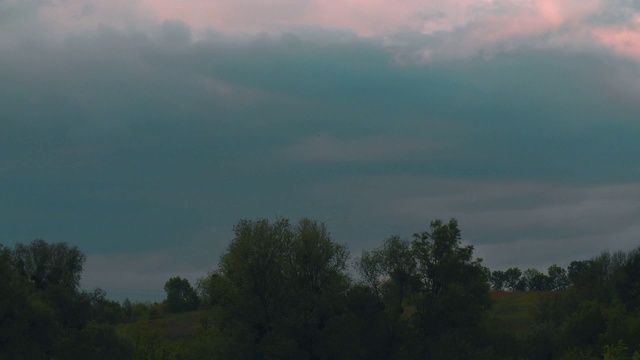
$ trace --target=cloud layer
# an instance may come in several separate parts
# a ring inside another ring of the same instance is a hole
[[[25,23],[40,28],[38,37],[55,35],[59,38],[72,34],[81,34],[104,25],[126,31],[152,31],[165,21],[182,21],[190,27],[197,38],[204,38],[213,32],[248,35],[261,33],[278,34],[289,32],[313,34],[314,29],[335,29],[363,37],[377,39],[397,54],[397,61],[421,62],[480,56],[487,57],[525,47],[599,49],[640,61],[640,48],[638,22],[640,13],[634,2],[622,1],[580,0],[502,0],[404,1],[400,3],[388,0],[363,1],[359,0],[307,0],[303,1],[283,0],[271,1],[241,0],[237,1],[215,0],[208,1],[192,0],[178,2],[163,0],[113,1],[77,0],[43,2],[32,0],[23,2],[5,1],[1,8],[6,15],[0,18],[0,26],[25,29]]]
[[[491,267],[544,266],[588,257],[604,249],[633,248],[638,237],[640,157],[640,68],[636,62],[637,10],[627,3],[587,1],[496,1],[404,2],[402,6],[386,1],[270,1],[184,1],[179,8],[164,1],[30,1],[0,2],[0,202],[0,242],[25,242],[37,237],[76,244],[90,255],[83,286],[102,286],[123,297],[127,290],[142,299],[155,298],[168,275],[188,276],[191,281],[215,266],[231,237],[231,226],[241,218],[309,216],[326,222],[337,241],[347,243],[355,255],[394,233],[406,236],[426,228],[430,219],[458,217],[465,237]]]

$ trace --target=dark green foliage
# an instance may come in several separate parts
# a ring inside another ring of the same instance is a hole
[[[445,224],[438,220],[431,222],[430,231],[414,235],[413,248],[415,253],[419,278],[421,279],[421,292],[416,301],[417,312],[416,325],[425,334],[439,336],[450,331],[462,334],[464,329],[470,329],[478,325],[484,312],[490,307],[491,303],[488,280],[480,259],[473,259],[473,246],[461,246],[461,234],[456,221],[452,219],[449,223]]]
[[[115,301],[109,300],[106,297],[106,292],[101,289],[97,288],[85,295],[89,296],[90,308],[90,319],[97,323],[105,323],[114,324],[121,321],[125,318],[125,311],[122,305]]]
[[[429,230],[414,235],[413,241],[404,240],[398,236],[393,236],[384,241],[382,246],[370,252],[365,251],[356,263],[363,282],[380,305],[368,309],[380,309],[368,316],[376,318],[379,325],[370,324],[370,329],[381,329],[374,334],[369,334],[380,347],[378,351],[382,358],[458,358],[479,356],[480,345],[477,341],[482,317],[491,304],[489,293],[489,280],[487,270],[481,264],[481,259],[473,259],[473,247],[461,245],[461,234],[456,221],[453,219],[446,224],[438,220],[432,222]]]
[[[490,273],[490,280],[493,290],[498,291],[505,289],[513,291],[563,291],[567,289],[571,283],[566,270],[559,266],[554,264],[547,269],[547,275],[534,268],[527,269],[523,272],[517,268],[511,268],[505,271],[496,270]]]
[[[165,283],[164,287],[167,297],[164,303],[166,307],[166,311],[170,313],[175,313],[187,311],[192,311],[198,308],[200,301],[199,297],[195,290],[191,286],[189,282],[186,278],[176,277],[172,277]]]
[[[346,295],[350,285],[349,279],[345,272],[348,252],[345,246],[334,243],[324,225],[304,218],[294,227],[284,218],[271,223],[266,220],[253,221],[243,220],[234,227],[235,237],[220,262],[219,271],[199,283],[214,314],[214,323],[223,333],[237,341],[256,358],[290,358],[323,357],[341,347],[332,342],[330,347],[326,337],[335,335],[326,328],[334,329],[345,322],[342,316],[346,308]]]
[[[106,301],[104,292],[98,289],[91,293],[86,293],[79,290],[79,282],[85,255],[75,247],[69,247],[66,243],[49,244],[42,240],[35,240],[29,245],[17,244],[12,251],[0,245],[0,347],[0,359],[48,359],[52,358],[75,359],[118,359],[127,358],[130,349],[115,333],[112,324],[120,319],[119,303]]]
[[[490,278],[492,290],[499,291],[504,290],[507,282],[507,277],[504,271],[497,270],[492,272],[491,273]]]
[[[51,354],[58,331],[54,318],[53,310],[36,291],[35,286],[24,277],[19,275],[15,270],[16,266],[15,259],[9,249],[0,244],[0,325],[0,359],[17,359],[21,358],[38,359],[43,359]]]
[[[549,290],[556,291],[562,291],[567,290],[570,284],[569,278],[566,270],[554,264],[548,268],[547,273],[548,280]]]
[[[572,262],[567,269],[552,264],[545,274],[533,268],[523,271],[517,268],[492,272],[473,256],[473,246],[463,244],[457,221],[433,221],[427,231],[414,234],[411,240],[392,235],[371,251],[366,251],[354,262],[361,278],[354,282],[347,273],[348,248],[333,241],[324,224],[304,218],[294,225],[284,218],[274,222],[242,220],[234,228],[235,237],[220,260],[218,269],[199,281],[197,293],[185,278],[173,277],[166,282],[167,299],[162,303],[111,302],[100,288],[86,293],[78,287],[85,256],[77,248],[62,244],[49,244],[41,240],[10,249],[0,246],[0,359],[413,359],[640,359],[640,248],[629,252],[603,253],[589,260]]]
[[[197,283],[206,311],[194,336],[176,339],[139,327],[137,335],[132,336],[137,358],[290,359],[584,359],[623,359],[640,358],[639,257],[637,251],[626,253],[605,253],[586,261],[573,262],[566,270],[554,264],[543,273],[535,269],[521,270],[517,268],[491,272],[473,257],[473,247],[463,245],[457,222],[432,221],[429,230],[415,235],[412,241],[396,236],[389,237],[377,248],[363,253],[355,262],[361,281],[353,284],[345,273],[347,250],[332,241],[324,225],[306,219],[294,226],[282,218],[273,223],[266,221],[241,221],[234,229],[236,235],[222,259],[218,270]],[[497,307],[490,312],[489,283],[496,289],[509,289],[495,293]],[[134,309],[135,303],[124,307]]]
[[[123,340],[117,335],[113,326],[106,324],[99,324],[95,322],[90,322],[87,326],[70,337],[64,338],[59,345],[60,349],[58,354],[59,358],[66,359],[78,359],[115,360],[126,359],[130,357],[133,349],[131,344]]]
[[[538,323],[532,328],[527,341],[529,345],[528,358],[534,360],[538,360],[554,359],[558,357],[560,351],[559,349],[558,340],[559,336],[557,328],[550,324],[542,322],[544,323]]]
[[[638,277],[638,249],[627,253],[621,252],[613,253],[605,252],[589,260],[572,262],[568,268],[567,277],[572,284],[567,291],[561,293],[551,302],[540,303],[537,318],[538,328],[546,328],[545,334],[553,334],[553,358],[574,359],[598,359],[602,355],[606,359],[630,359],[635,352],[640,350],[640,314],[637,301]],[[537,332],[538,349],[543,347],[541,332]],[[549,273],[556,272],[562,276],[562,272],[551,268]]]
[[[526,290],[531,291],[549,291],[551,287],[550,279],[547,276],[536,269],[530,268],[523,272],[522,279],[526,285]]]
[[[13,252],[15,260],[16,271],[33,283],[38,290],[46,290],[50,287],[58,287],[62,289],[72,291],[78,288],[83,265],[87,257],[75,247],[70,247],[65,243],[49,244],[39,238],[28,245],[17,244]]]
[[[394,235],[385,240],[380,247],[370,252],[363,251],[362,256],[356,260],[356,265],[365,286],[360,288],[360,296],[367,294],[374,296],[375,302],[369,301],[370,306],[377,304],[374,308],[379,310],[369,316],[374,316],[378,323],[369,325],[380,329],[376,337],[377,343],[381,345],[378,353],[382,356],[387,358],[398,352],[403,345],[403,339],[409,324],[404,316],[407,305],[407,300],[415,294],[421,286],[417,271],[417,265],[411,242]]]
[[[568,277],[570,281],[574,286],[583,287],[588,285],[590,278],[589,280],[590,261],[586,260],[584,261],[572,261],[568,268]]]
[[[640,251],[634,251],[629,256],[617,275],[615,281],[615,285],[620,301],[628,307],[628,309],[632,311],[640,309]]]
[[[455,219],[447,223],[433,221],[429,230],[415,235],[413,242],[393,235],[372,251],[364,251],[356,263],[362,282],[353,286],[345,271],[348,252],[344,246],[334,243],[323,224],[303,218],[295,227],[283,218],[271,224],[268,220],[251,221],[243,220],[234,228],[235,236],[221,260],[218,270],[198,282],[198,287],[208,312],[202,327],[206,329],[219,329],[219,336],[230,346],[243,350],[239,355],[226,354],[231,358],[259,358],[326,359],[330,358],[361,359],[424,358],[495,358],[500,352],[495,351],[493,334],[484,330],[483,315],[491,305],[487,269],[481,265],[481,259],[473,259],[473,246],[462,246],[460,230]]]
[[[593,347],[598,344],[598,336],[606,330],[606,320],[602,305],[593,301],[586,301],[581,303],[576,310],[566,317],[562,325],[562,331],[569,346],[585,348]]]
[[[516,267],[507,269],[505,272],[505,285],[507,289],[514,291],[522,291],[526,290],[526,286],[525,282],[521,278],[522,272],[519,268]]]

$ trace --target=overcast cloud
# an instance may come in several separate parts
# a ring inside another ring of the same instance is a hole
[[[231,236],[232,226],[241,218],[309,217],[326,222],[336,241],[348,244],[354,257],[392,234],[407,236],[426,229],[431,219],[457,217],[465,239],[490,268],[566,265],[572,260],[588,258],[605,249],[624,250],[638,246],[640,231],[640,13],[635,2],[558,0],[522,1],[458,0],[446,2],[338,1],[329,0],[227,1],[124,1],[70,0],[66,1],[0,1],[0,242],[9,245],[38,238],[75,244],[88,255],[82,286],[104,288],[115,298],[162,299],[162,284],[171,276],[186,276],[192,281],[214,269]]]

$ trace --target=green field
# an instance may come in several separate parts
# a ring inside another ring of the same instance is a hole
[[[121,331],[142,331],[153,334],[156,336],[168,339],[177,339],[191,336],[195,334],[200,326],[203,311],[192,311],[175,314],[165,314],[152,317],[148,319],[141,319],[131,323],[119,325]]]
[[[517,333],[522,333],[527,331],[533,324],[535,311],[540,300],[552,296],[554,292],[526,292],[499,291],[491,293],[494,303],[488,315],[490,321],[501,327]],[[165,338],[172,339],[187,337],[195,334],[200,325],[201,318],[203,314],[202,310],[177,314],[172,314],[162,315],[149,319],[140,320],[135,324],[124,324],[120,326],[128,328],[135,326],[145,328]]]
[[[139,359],[149,359],[153,358],[164,359],[202,358],[202,356],[212,357],[215,351],[224,351],[225,343],[220,334],[210,329],[205,333],[200,332],[202,322],[207,316],[207,311],[194,311],[176,314],[166,314],[137,320],[133,322],[120,324],[118,330],[122,336],[126,337],[135,349],[134,358]],[[517,337],[523,341],[527,338],[529,332],[534,324],[535,313],[540,300],[553,296],[554,292],[502,292],[492,292],[493,306],[489,311],[486,318],[490,327]],[[225,358],[224,352],[216,354],[217,358]]]
[[[517,334],[522,334],[531,328],[534,322],[534,316],[537,306],[542,299],[555,295],[553,292],[529,292],[507,291],[497,291],[492,293],[492,297],[494,301],[493,307],[488,313],[490,321],[501,327]]]

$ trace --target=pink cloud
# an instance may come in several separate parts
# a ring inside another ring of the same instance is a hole
[[[579,27],[581,22],[588,16],[596,12],[600,6],[599,1],[588,0],[582,1],[566,0],[562,1],[546,0],[538,0],[538,1],[509,9],[507,13],[487,17],[479,20],[479,25],[476,30],[475,38],[485,43],[493,43],[514,38],[537,35],[556,30],[564,26]]]
[[[363,36],[382,35],[404,30],[432,33],[440,31],[448,31],[474,23],[486,24],[504,28],[505,34],[537,33],[562,26],[568,22],[578,20],[598,9],[600,2],[595,0],[539,0],[530,2],[485,0],[454,0],[442,2],[438,1],[408,0],[403,1],[385,0],[276,0],[265,1],[245,0],[195,0],[176,2],[172,0],[142,0],[142,5],[161,20],[179,19],[195,27],[212,27],[222,31],[259,32],[280,31],[292,26],[307,25],[331,28],[349,29]]]
[[[521,46],[520,39],[549,34],[545,41],[553,46],[563,46],[588,39],[606,47],[622,55],[640,59],[640,17],[631,23],[620,26],[605,26],[595,27],[586,21],[589,17],[602,11],[607,4],[601,0],[460,0],[441,1],[407,0],[187,0],[180,1],[169,0],[55,0],[39,8],[38,17],[43,23],[52,25],[52,33],[65,35],[94,29],[101,24],[124,30],[148,30],[156,28],[160,22],[168,20],[181,20],[190,26],[196,35],[202,31],[211,28],[224,33],[256,34],[261,32],[280,33],[302,26],[349,30],[361,36],[393,39],[395,35],[404,33],[427,36],[453,35],[437,47],[420,44],[420,36],[412,37],[413,44],[400,44],[410,46],[423,56],[466,57],[485,49],[490,50],[501,44]]]
[[[459,0],[444,2],[413,0],[398,1],[388,0],[274,0],[267,1],[241,0],[230,1],[222,0],[195,0],[176,2],[172,0],[142,0],[142,4],[160,20],[179,19],[194,27],[202,28],[211,27],[221,31],[234,32],[278,32],[294,26],[312,26],[347,29],[364,36],[384,35],[402,30],[425,31],[431,32],[444,30],[448,31],[457,26],[463,25],[472,18],[469,13],[474,11],[479,4],[490,4],[492,0]]]
[[[637,16],[632,23],[621,26],[605,27],[601,27],[594,30],[593,33],[597,40],[603,45],[612,49],[619,54],[633,58],[640,61],[640,16]]]
[[[409,0],[275,0],[267,1],[245,0],[228,1],[224,0],[194,0],[178,2],[170,0],[142,0],[143,6],[161,21],[173,19],[182,20],[197,30],[210,27],[222,32],[243,33],[279,33],[300,26],[314,26],[322,28],[343,29],[349,30],[361,36],[391,39],[395,34],[408,33],[423,35],[438,35],[455,34],[455,38],[449,40],[437,49],[416,42],[408,45],[414,47],[423,59],[430,57],[463,57],[472,55],[483,49],[489,49],[505,42],[569,29],[569,36],[566,31],[562,40],[556,38],[550,41],[567,43],[584,34],[584,20],[589,16],[598,12],[602,5],[601,0],[534,0],[530,1],[504,0],[461,0],[439,1]],[[571,36],[573,30],[577,35]]]

